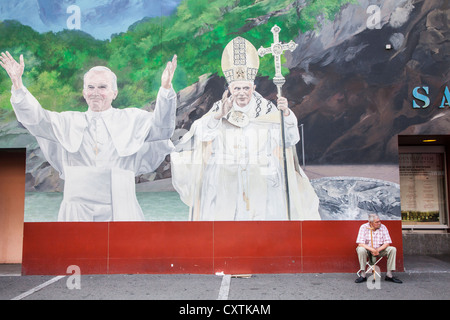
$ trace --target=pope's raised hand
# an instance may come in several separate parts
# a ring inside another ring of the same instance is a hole
[[[24,68],[25,66],[24,62],[23,55],[20,55],[19,63],[14,59],[8,51],[1,53],[0,58],[0,65],[4,68],[11,80],[15,88],[15,89],[19,89],[22,85],[22,76],[24,72]]]
[[[174,55],[172,61],[169,61],[166,66],[165,70],[164,70],[162,75],[161,82],[162,87],[167,88],[165,89],[170,89],[173,78],[177,65],[177,55]]]
[[[2,52],[0,56],[0,66],[4,68],[8,74],[13,84],[15,90],[22,88],[23,83],[22,82],[22,76],[24,72],[24,68],[25,66],[24,62],[23,55],[20,55],[19,63],[14,59],[7,50],[6,53]]]
[[[233,95],[229,97],[228,96],[229,91],[227,90],[223,93],[222,97],[222,101],[221,99],[222,105],[221,109],[215,116],[215,118],[218,120],[228,114],[228,113],[231,109],[233,105],[235,98]]]

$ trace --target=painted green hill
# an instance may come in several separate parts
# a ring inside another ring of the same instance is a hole
[[[221,73],[220,66],[221,53],[226,44],[236,36],[241,35],[253,43],[256,47],[269,46],[272,41],[271,27],[276,24],[283,28],[279,40],[286,42],[297,37],[299,33],[319,27],[317,20],[333,20],[334,16],[347,1],[339,0],[282,0],[278,1],[262,0],[183,0],[173,16],[148,19],[135,23],[127,32],[116,35],[109,41],[99,41],[80,31],[49,32],[41,34],[15,21],[0,21],[0,51],[9,50],[17,59],[20,53],[24,54],[26,66],[24,83],[46,109],[57,111],[70,110],[86,110],[85,103],[81,95],[83,74],[93,65],[106,65],[116,72],[119,82],[119,96],[114,103],[115,107],[141,107],[155,99],[160,83],[160,76],[166,62],[170,60],[173,54],[178,54],[179,62],[174,85],[176,92],[198,81],[198,77],[204,74]],[[2,70],[0,78],[0,116],[6,120],[6,114],[12,109],[9,102],[10,81]],[[269,76],[273,75],[273,60],[268,57],[261,59],[260,76]]]

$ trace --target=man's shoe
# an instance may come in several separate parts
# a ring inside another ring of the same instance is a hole
[[[390,277],[386,276],[385,279],[385,281],[388,281],[400,284],[402,283],[402,281],[395,277]]]
[[[355,283],[359,283],[366,282],[367,280],[367,278],[365,277],[360,276],[360,277],[355,280]]]

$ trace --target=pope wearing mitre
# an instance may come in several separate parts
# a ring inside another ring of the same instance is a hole
[[[224,92],[221,100],[214,103],[207,114],[195,121],[176,147],[176,151],[171,154],[172,182],[181,199],[190,209],[190,220],[287,220],[286,191],[283,171],[282,148],[280,121],[280,110],[283,111],[285,124],[285,139],[291,211],[290,218],[297,220],[320,220],[318,209],[319,201],[308,179],[296,161],[295,145],[300,141],[296,116],[288,107],[286,98],[279,97],[276,104],[263,98],[255,89],[254,81],[259,67],[259,58],[255,48],[249,41],[239,36],[228,43],[223,52],[222,59],[222,69],[228,84],[228,89]]]

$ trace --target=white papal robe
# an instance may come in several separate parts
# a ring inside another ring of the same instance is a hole
[[[255,92],[249,104],[243,108],[234,105],[233,109],[243,112],[249,117],[249,124],[241,128],[233,125],[225,119],[217,120],[213,117],[221,110],[221,101],[215,103],[208,114],[193,123],[190,130],[176,146],[176,151],[171,154],[172,184],[180,195],[181,200],[190,207],[190,220],[287,220],[286,198],[281,146],[280,113],[276,106],[262,97],[259,93]],[[321,220],[318,210],[319,200],[312,186],[296,160],[295,145],[300,139],[295,115],[291,111],[289,116],[285,117],[285,138],[287,150],[291,212],[291,220]]]
[[[36,138],[46,159],[59,173],[64,182],[64,195],[58,215],[58,221],[110,221],[145,220],[135,194],[135,175],[154,171],[174,148],[170,139],[175,128],[176,108],[176,95],[173,89],[160,88],[154,112],[149,112],[135,108],[120,109],[112,108],[102,112],[78,112],[68,111],[59,113],[45,110],[26,88],[16,90],[12,89],[11,103],[18,119]]]

